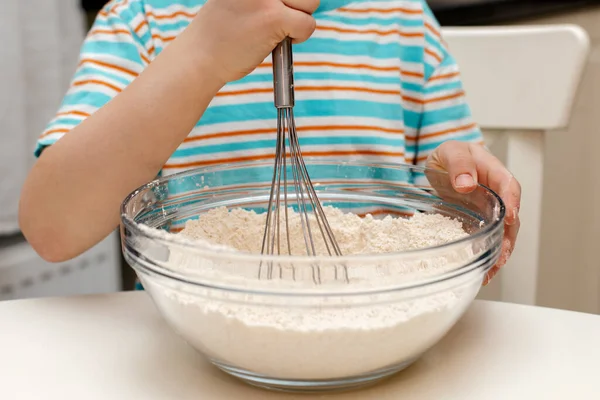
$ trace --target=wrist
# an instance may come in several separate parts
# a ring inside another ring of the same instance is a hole
[[[218,67],[219,63],[215,59],[214,52],[210,50],[210,45],[204,41],[208,40],[205,35],[200,35],[196,32],[192,23],[175,41],[171,46],[177,46],[177,51],[182,62],[185,63],[186,75],[190,77],[196,85],[215,94],[228,82],[222,78],[222,74]]]

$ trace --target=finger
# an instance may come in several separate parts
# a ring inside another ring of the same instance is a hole
[[[506,217],[505,222],[509,225],[514,224],[518,218],[518,214],[520,209],[521,187],[518,181],[502,163],[502,162],[481,146],[473,145],[471,151],[478,168],[479,182],[487,186],[498,194],[502,199],[505,204],[506,210]]]
[[[316,27],[316,21],[312,16],[304,12],[295,10],[287,7],[284,13],[284,26],[286,30],[285,35],[293,39],[293,43],[300,43],[306,41],[313,33]]]
[[[477,167],[468,143],[453,141],[447,141],[438,147],[434,152],[431,158],[432,164],[448,172],[453,186],[456,191],[460,193],[467,193],[472,191],[476,188],[478,179]]]
[[[287,7],[300,11],[310,14],[315,12],[319,6],[320,2],[319,0],[281,0]]]
[[[503,266],[505,265],[512,254],[514,250],[518,233],[520,226],[520,221],[517,217],[516,222],[511,225],[505,225],[505,233],[502,245],[501,253],[499,258],[497,262],[493,268],[488,272],[484,281],[483,285],[486,286]]]
[[[486,275],[484,279],[483,286],[487,286],[500,269],[499,267],[495,266],[486,274]]]

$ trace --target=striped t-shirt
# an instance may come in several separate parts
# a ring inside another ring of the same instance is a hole
[[[296,104],[294,109],[303,155],[342,158],[378,157],[385,162],[422,163],[439,144],[450,139],[474,142],[481,142],[481,133],[471,118],[456,64],[440,36],[440,28],[424,0],[398,0],[376,1],[352,0],[323,0],[315,15],[318,27],[309,41],[293,46],[295,77]],[[81,50],[81,59],[73,81],[60,109],[39,140],[37,154],[67,133],[124,89],[193,19],[205,0],[112,0],[100,13]],[[248,160],[273,159],[275,147],[276,113],[273,103],[272,64],[269,56],[254,72],[242,79],[228,84],[215,97],[199,122],[163,167],[162,174],[169,174],[194,167]]]

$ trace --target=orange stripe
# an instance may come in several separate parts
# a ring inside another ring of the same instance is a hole
[[[139,32],[143,26],[147,25],[146,20],[142,20],[134,29],[135,34],[136,33],[140,33]]]
[[[62,128],[60,129],[55,129],[49,130],[43,133],[40,137],[41,138],[43,138],[52,134],[57,133],[67,133],[71,130]]]
[[[403,100],[409,101],[421,104],[429,104],[437,102],[449,100],[453,99],[458,98],[464,95],[464,91],[460,91],[460,92],[450,95],[443,96],[429,99],[425,100],[416,99],[408,96],[403,96]]]
[[[263,155],[258,155],[239,157],[224,159],[207,160],[176,164],[167,164],[162,168],[167,169],[178,169],[229,163],[264,160],[274,158],[274,154],[261,154]],[[303,153],[303,156],[326,157],[338,156],[365,155],[379,156],[398,157],[404,157],[404,152],[387,152],[371,150],[360,150],[358,151],[321,152],[312,152],[308,151]]]
[[[122,92],[120,88],[116,86],[106,82],[94,79],[87,79],[89,80],[85,80],[73,82],[73,86],[81,86],[87,84],[96,84],[104,86],[114,90],[118,92]]]
[[[429,49],[425,49],[425,53],[436,59],[437,61],[441,63],[442,62],[442,58],[437,54],[436,53]]]
[[[400,68],[396,66],[384,67],[375,66],[366,64],[346,64],[342,63],[328,62],[294,61],[294,66],[309,67],[333,67],[357,69],[367,69],[377,71],[396,71],[400,72]],[[259,68],[265,68],[267,67],[272,68],[272,63],[268,62],[259,65]]]
[[[424,76],[421,72],[405,71],[401,70],[399,66],[382,67],[365,64],[349,64],[329,62],[313,62],[307,61],[303,62],[295,61],[293,66],[310,67],[325,67],[342,68],[361,69],[365,69],[377,71],[393,71],[401,73],[402,75],[415,77],[419,78],[423,78]],[[272,68],[272,63],[268,62],[264,62],[266,63],[260,64],[258,68]]]
[[[96,34],[102,34],[113,35],[124,34],[130,36],[131,36],[131,32],[129,30],[121,29],[105,29],[97,28],[92,30],[88,33],[91,35]]]
[[[403,100],[419,104],[429,104],[437,102],[449,100],[458,98],[464,95],[464,91],[460,91],[460,92],[450,95],[442,96],[440,97],[423,100],[407,96],[403,96]]]
[[[141,60],[142,59],[146,64],[150,64],[150,62],[149,58],[144,55],[140,53]],[[154,49],[154,47],[151,48]],[[150,54],[152,53],[151,51]]]
[[[402,71],[402,70],[400,71],[401,75],[410,76],[418,78],[424,78],[424,74],[418,72],[408,71]]]
[[[359,125],[355,126],[349,125],[329,126],[323,125],[325,126],[307,126],[297,127],[297,132],[316,131],[350,130],[365,131],[375,131],[398,134],[403,134],[405,130],[399,129],[394,129],[371,126],[361,126]],[[211,139],[228,137],[239,136],[264,134],[275,133],[278,131],[274,128],[264,128],[262,129],[246,130],[222,132],[186,138],[183,142],[191,142]]]
[[[430,77],[429,80],[429,81],[433,81],[437,80],[446,79],[457,77],[461,74],[458,72],[451,72],[453,73],[443,74],[439,75]]]
[[[168,42],[173,40],[177,37],[173,36],[173,37],[166,36],[162,36],[158,34],[152,34],[152,38],[155,39],[161,40],[165,42]]]
[[[341,7],[338,11],[350,13],[388,13],[401,12],[409,14],[422,14],[422,10],[418,9],[418,10],[414,9],[402,8],[380,9],[375,8],[355,9],[351,8]]]
[[[421,134],[418,139],[426,139],[450,134],[455,133],[460,131],[473,129],[477,126],[474,122],[470,124],[466,125],[448,129],[440,131],[432,132],[425,134]],[[417,138],[409,137],[405,137],[406,142],[415,142]]]
[[[89,113],[81,111],[75,110],[71,111],[60,112],[56,114],[57,117],[60,116],[75,115],[85,117],[89,117],[90,115]]]
[[[125,0],[120,3],[114,4],[115,2],[111,0],[108,4],[106,4],[103,10],[99,11],[99,13],[97,14],[107,17],[109,13],[113,13],[115,16],[119,17],[118,12],[117,14],[116,8],[126,6],[129,0]],[[105,11],[106,8],[109,11]]]
[[[90,64],[94,64],[119,71],[134,77],[138,77],[138,73],[120,66],[115,65],[105,62],[97,60],[89,59],[82,59],[79,64],[80,66],[87,63]]]
[[[193,18],[197,15],[190,13],[188,13],[184,11],[177,11],[170,14],[160,15],[155,14],[151,11],[147,11],[146,14],[147,15],[159,20],[163,19],[167,19],[174,18],[178,16],[184,16],[189,18]]]
[[[295,86],[295,91],[334,91],[338,90],[341,91],[352,91],[379,94],[399,95],[401,94],[399,90],[389,90],[375,89],[356,87],[321,86]],[[258,88],[256,89],[250,89],[234,91],[221,92],[217,93],[216,97],[220,97],[236,95],[245,95],[267,93],[273,93],[273,88]]]
[[[364,30],[353,29],[345,28],[341,28],[326,26],[317,26],[316,30],[327,31],[332,31],[340,33],[345,33],[368,34],[375,34],[380,36],[397,35],[405,37],[424,37],[423,33],[417,32],[411,32],[409,33],[398,30],[393,30],[383,31],[374,29]]]
[[[441,34],[434,26],[427,22],[424,22],[424,26],[435,36],[439,39],[441,39]]]
[[[322,86],[295,86],[296,91],[351,91],[368,93],[390,95],[401,95],[400,90],[387,90],[366,88],[354,87]],[[426,104],[458,98],[464,95],[463,91],[450,95],[433,98],[427,100],[423,100],[408,96],[402,96],[403,100],[419,104]],[[273,93],[273,88],[258,88],[256,89],[250,89],[234,91],[222,92],[217,93],[216,97],[232,96],[239,95],[247,95],[267,93]]]

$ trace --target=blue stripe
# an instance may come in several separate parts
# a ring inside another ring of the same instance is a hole
[[[82,47],[82,53],[89,53],[104,54],[124,58],[131,61],[137,62],[141,64],[141,57],[137,46],[129,42],[120,42],[118,43],[95,39],[87,40]]]
[[[75,126],[81,123],[82,119],[72,118],[62,117],[58,117],[60,118],[56,118],[53,122],[54,125],[66,125]]]
[[[398,43],[375,43],[371,41],[364,40],[360,41],[348,41],[320,38],[312,38],[308,41],[300,44],[294,45],[293,51],[298,53],[327,54],[335,58],[335,55],[352,56],[363,56],[368,54],[370,58],[381,59],[388,59],[397,60],[399,55],[405,62],[422,62],[423,58],[423,48],[419,46],[404,46]]]
[[[402,27],[418,28],[423,26],[423,20],[419,19],[410,19],[394,17],[379,17],[357,18],[348,18],[347,16],[338,14],[323,14],[318,16],[318,20],[323,20],[350,25],[358,26],[373,25],[378,27],[378,29],[396,25],[400,25]]]
[[[91,106],[97,108],[101,107],[111,100],[111,97],[102,93],[96,92],[80,91],[75,93],[69,94],[64,98],[62,105],[65,106]]]
[[[294,111],[296,117],[329,117],[333,116],[352,117],[366,117],[379,118],[385,120],[402,120],[402,110],[399,103],[389,104],[356,100],[338,99],[334,101],[327,99],[322,100],[311,100],[297,101]],[[210,124],[230,122],[251,121],[276,118],[276,111],[272,102],[262,102],[242,105],[222,105],[208,108],[201,120],[201,124]]]
[[[323,81],[324,85],[328,81],[341,81],[364,82],[383,84],[395,84],[399,85],[401,81],[399,74],[395,71],[393,76],[377,76],[365,74],[358,74],[330,72],[303,72],[295,70],[294,74],[294,78],[297,83],[303,80],[316,80]],[[228,85],[232,86],[239,84],[273,82],[272,70],[268,70],[263,73],[258,73],[249,75]]]
[[[181,17],[182,19],[175,21],[164,22],[160,22],[160,20],[155,20],[151,23],[151,27],[156,28],[162,31],[176,31],[185,29],[189,24],[190,20],[184,18],[188,17]]]
[[[424,127],[435,124],[451,121],[461,120],[470,115],[470,111],[468,105],[464,104],[460,104],[455,106],[423,112],[422,121],[422,127]]]

